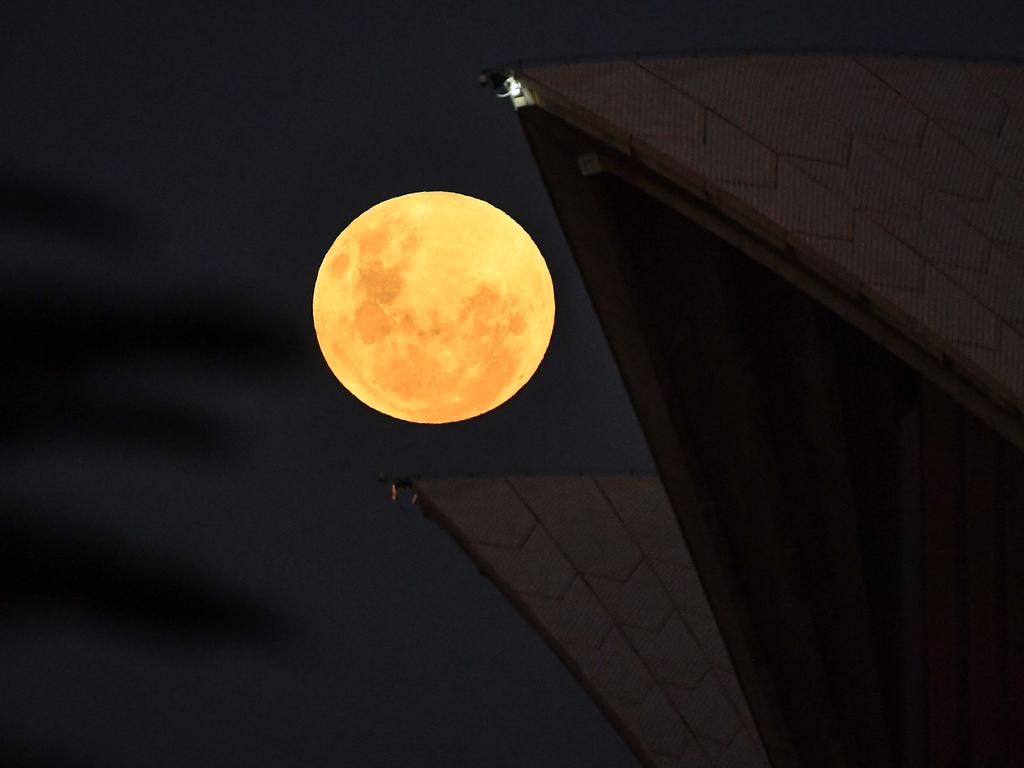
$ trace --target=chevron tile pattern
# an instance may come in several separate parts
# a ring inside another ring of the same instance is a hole
[[[729,200],[732,207],[764,217],[834,267],[871,302],[879,304],[912,338],[925,328],[930,342],[937,337],[942,352],[968,370],[980,373],[997,394],[1024,409],[1024,66],[913,58],[828,56],[695,56],[577,63],[526,68],[520,73],[540,95],[551,94],[600,125],[628,135],[628,144],[668,158],[701,178],[712,199]]]
[[[447,529],[555,647],[634,745],[645,764],[678,768],[767,768],[768,763],[751,715],[665,492],[657,477],[613,476],[547,476],[470,479],[432,479],[416,481],[416,489],[441,525]]]

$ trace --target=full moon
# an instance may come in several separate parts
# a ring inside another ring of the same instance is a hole
[[[404,421],[435,424],[465,420],[494,409],[512,397],[533,376],[546,351],[553,328],[555,308],[552,281],[542,254],[525,230],[504,212],[481,200],[452,192],[426,191],[391,198],[368,209],[343,230],[328,251],[320,267],[313,292],[313,319],[318,342],[329,368],[345,388],[370,408]]]

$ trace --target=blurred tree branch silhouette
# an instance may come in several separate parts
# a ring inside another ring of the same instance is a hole
[[[227,451],[233,441],[230,425],[223,417],[162,395],[157,376],[170,369],[227,368],[251,376],[286,365],[294,346],[258,308],[235,299],[185,295],[97,297],[88,287],[21,271],[0,281],[0,321],[5,329],[0,380],[0,419],[4,452],[23,458],[43,441],[49,448],[70,437],[89,440],[99,437],[207,457],[211,450]],[[167,554],[129,551],[124,542],[97,528],[56,529],[54,512],[37,500],[0,496],[0,621],[9,624],[32,612],[60,607],[88,612],[119,625],[174,639],[215,636],[264,641],[279,634],[280,620],[269,610],[241,597],[237,589],[216,584]],[[54,233],[66,241],[134,258],[147,235],[139,215],[59,185],[27,183],[19,178],[0,182],[0,241],[15,235],[23,247],[26,237],[42,251]],[[139,387],[140,378],[153,384]]]

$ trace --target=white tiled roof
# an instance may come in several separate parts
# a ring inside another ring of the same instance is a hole
[[[664,489],[657,477],[613,476],[543,476],[470,479],[423,479],[414,484],[424,506],[455,538],[554,646],[646,762],[659,766],[768,768],[758,734]]]

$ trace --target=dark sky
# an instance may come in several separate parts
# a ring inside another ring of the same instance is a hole
[[[0,765],[75,766],[615,766],[632,764],[631,756],[567,671],[438,527],[391,501],[377,473],[447,475],[648,470],[650,458],[511,107],[475,81],[482,67],[516,60],[696,49],[886,49],[986,56],[1024,56],[1024,10],[1020,3],[782,0],[760,2],[566,3],[335,2],[327,3],[11,3],[0,7],[0,310],[3,343],[0,410]],[[398,422],[369,410],[342,390],[323,363],[312,330],[310,300],[317,267],[336,234],[363,210],[388,197],[429,188],[482,197],[510,214],[530,232],[550,263],[558,306],[553,342],[534,380],[498,411],[459,425],[427,426]]]

